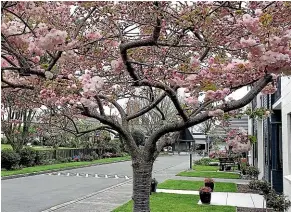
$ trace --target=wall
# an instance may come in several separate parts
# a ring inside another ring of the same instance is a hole
[[[287,77],[283,77],[282,80],[281,99],[282,121],[282,135],[283,163],[283,182],[284,194],[288,196],[291,201],[291,77],[289,80]],[[288,212],[291,212],[291,208],[290,208]]]

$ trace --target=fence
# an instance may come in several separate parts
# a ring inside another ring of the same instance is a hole
[[[101,156],[106,152],[110,152],[103,149],[58,149],[56,150],[37,150],[41,152],[42,152],[46,155],[46,159],[50,159],[65,158],[73,158],[74,156],[89,155],[93,153],[94,152],[98,154],[100,156]]]

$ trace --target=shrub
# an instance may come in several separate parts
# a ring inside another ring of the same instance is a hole
[[[61,158],[57,158],[57,162],[58,161],[61,163],[66,163],[74,161],[71,159],[73,158],[67,157],[69,158],[63,158],[59,157]]]
[[[194,162],[195,165],[201,165],[208,166],[210,162],[214,162],[214,160],[209,158],[202,158],[202,159],[195,161]]]
[[[59,162],[55,159],[48,159],[44,161],[43,160],[43,165],[50,165],[58,163]]]
[[[10,170],[19,168],[20,156],[18,153],[13,150],[9,149],[5,149],[1,151],[1,167],[7,169],[5,170]]]
[[[133,130],[133,132],[131,133],[133,137],[133,140],[134,138],[136,144],[138,145],[136,146],[144,146],[145,142],[145,137],[143,133],[141,131],[137,130]]]
[[[115,153],[113,154],[120,153],[121,151],[120,141],[115,139],[116,140],[110,140],[108,143],[107,147],[105,151],[108,152]]]
[[[113,154],[109,152],[107,152],[103,154],[102,157],[105,158],[111,158]]]
[[[99,157],[99,155],[94,151],[92,152],[91,152],[90,156],[92,156],[94,160],[98,159]]]
[[[35,165],[36,151],[35,149],[34,151],[34,149],[30,147],[25,147],[27,148],[23,148],[20,152],[20,158],[21,156],[20,164],[27,167],[33,166]]]
[[[89,155],[82,155],[81,160],[82,161],[93,161],[94,160],[93,156]]]
[[[258,168],[254,166],[250,166],[246,167],[246,175],[251,179],[258,179],[258,174],[259,176],[260,172]]]
[[[262,191],[265,195],[269,193],[270,193],[270,192],[272,188],[271,189],[271,184],[268,182],[264,180],[252,180],[251,182],[250,180],[249,187],[249,188],[254,190],[258,190]]]
[[[273,210],[275,211],[287,211],[291,204],[290,200],[287,199],[285,195],[277,194],[273,189],[268,193],[270,194],[265,195],[265,196],[267,203],[267,207],[275,209]]]
[[[35,161],[35,165],[40,165],[44,164],[47,158],[47,156],[46,152],[42,151],[36,151]]]

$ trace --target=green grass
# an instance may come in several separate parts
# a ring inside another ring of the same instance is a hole
[[[202,205],[197,204],[199,200],[200,199],[198,195],[171,194],[163,193],[154,193],[150,198],[150,206],[151,212],[189,212],[187,211],[196,212],[235,212],[237,207],[227,206]],[[121,206],[114,210],[112,211],[115,212],[130,212],[132,211],[133,203],[134,202],[130,201],[129,202]]]
[[[196,171],[218,171],[219,167],[220,166],[206,166],[200,165],[196,165],[192,168]]]
[[[8,176],[20,174],[35,173],[33,172],[48,171],[48,170],[57,171],[58,169],[67,168],[71,168],[75,167],[77,168],[81,166],[95,164],[100,164],[118,161],[123,160],[130,159],[129,155],[124,157],[109,158],[91,161],[76,162],[64,163],[48,165],[44,165],[31,167],[24,168],[20,170],[2,171],[1,172],[1,176]]]
[[[219,178],[234,179],[239,179],[240,177],[240,175],[235,173],[221,172],[213,172],[191,171],[185,171],[177,174],[177,176],[195,177],[215,178]]]
[[[33,149],[38,150],[54,150],[53,148],[44,146],[32,146]],[[12,149],[11,145],[9,144],[1,144],[1,150],[6,149]],[[57,148],[60,149],[75,149],[77,148],[62,147]]]
[[[166,181],[160,184],[158,184],[158,188],[165,189],[184,190],[198,190],[205,185],[203,181],[197,181],[179,180],[166,180]],[[237,192],[237,187],[235,183],[229,183],[215,182],[214,192]]]

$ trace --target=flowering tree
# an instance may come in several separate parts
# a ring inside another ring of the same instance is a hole
[[[230,150],[235,153],[242,153],[250,151],[252,146],[251,140],[249,137],[247,132],[242,128],[240,129],[233,129],[229,131],[227,136],[225,140]]]
[[[26,90],[15,91],[13,92],[11,88],[2,91],[1,94],[1,130],[5,136],[8,142],[12,147],[16,151],[20,151],[23,147],[25,145],[30,141],[29,139],[33,137],[36,133],[37,127],[33,122],[38,119],[38,116],[33,108],[37,105],[28,100],[22,96],[31,97],[29,98],[37,96],[30,91]]]
[[[133,191],[134,211],[149,211],[149,191],[153,163],[166,140],[159,142],[160,138],[171,132],[179,131],[230,111],[245,106],[261,91],[270,93],[276,90],[276,76],[281,73],[290,74],[291,8],[288,2],[156,2],[1,2],[2,19],[1,32],[2,61],[1,66],[1,88],[13,88],[30,89],[37,93],[44,103],[49,106],[53,105],[64,108],[72,114],[79,114],[99,120],[104,125],[97,128],[111,128],[118,132],[125,142],[126,146],[132,157],[133,175]],[[129,128],[129,122],[154,109],[167,95],[176,109],[180,121],[162,124],[150,135],[143,148],[138,148]],[[120,100],[128,97],[143,98],[145,93],[161,90],[161,95],[150,100],[148,104],[133,114],[127,114]],[[251,91],[239,100],[224,100],[227,95],[246,85],[253,85]],[[113,117],[105,111],[108,106],[115,108],[119,115]],[[185,102],[178,100],[178,92],[182,87],[185,94]]]

